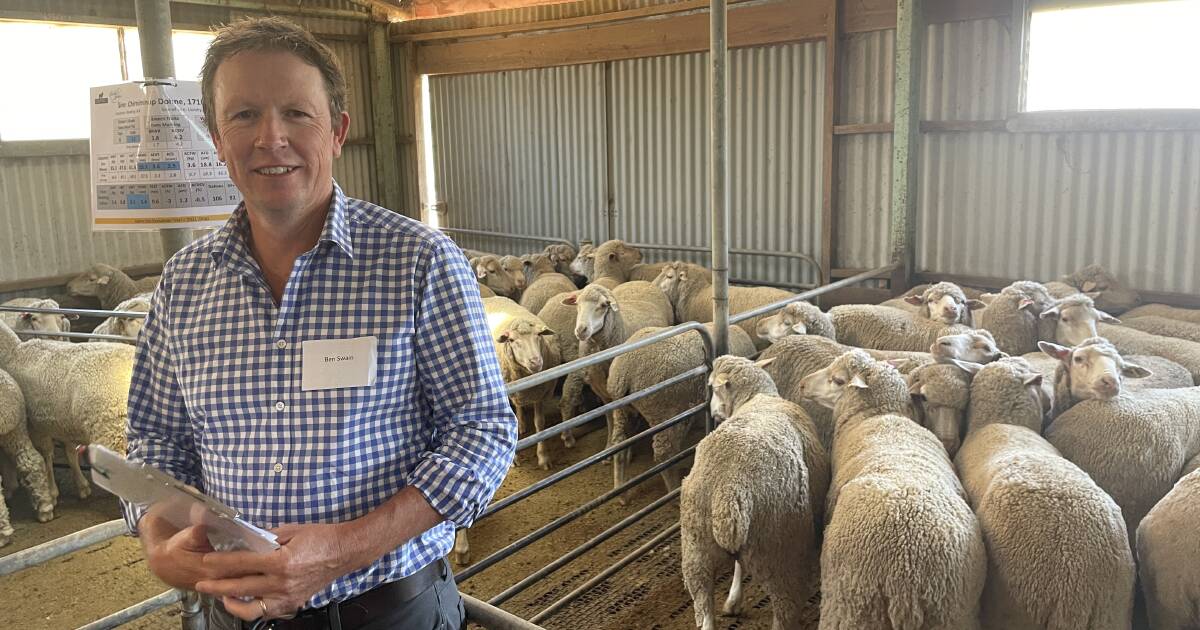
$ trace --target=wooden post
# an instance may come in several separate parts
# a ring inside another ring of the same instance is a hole
[[[916,209],[917,199],[920,133],[919,126],[923,27],[922,0],[897,0],[897,22],[895,52],[895,65],[892,193],[890,223],[892,261],[900,264],[900,268],[893,272],[891,289],[894,294],[905,291],[911,286],[915,270]]]
[[[835,262],[834,250],[836,241],[835,195],[837,176],[836,147],[834,133],[837,118],[838,94],[838,67],[840,28],[838,0],[829,0],[827,23],[827,31],[825,40],[824,115],[822,136],[823,150],[822,175],[822,229],[820,258],[823,276],[817,280],[821,284],[827,284],[832,281],[832,273]]]
[[[405,60],[409,66],[412,83],[411,90],[414,113],[414,143],[416,156],[418,189],[418,219],[428,223],[428,214],[432,209],[430,205],[431,198],[427,183],[427,170],[435,168],[433,164],[428,164],[426,160],[426,140],[424,134],[425,119],[424,110],[424,103],[425,97],[422,87],[422,77],[418,71],[418,60],[419,48],[414,42],[407,42],[405,46]]]
[[[371,71],[371,88],[373,135],[377,182],[377,204],[402,213],[402,198],[397,126],[395,106],[395,86],[387,23],[371,22],[368,33],[369,45],[369,60]]]

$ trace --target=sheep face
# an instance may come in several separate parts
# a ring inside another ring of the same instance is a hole
[[[81,274],[67,283],[67,292],[72,295],[81,296],[90,296],[94,297],[99,295],[100,287],[107,285],[112,281],[112,270],[99,265],[94,265],[89,271]]]
[[[1040,316],[1043,319],[1057,319],[1055,338],[1058,343],[1070,346],[1079,345],[1089,338],[1097,336],[1097,322],[1120,324],[1120,320],[1096,308],[1090,298],[1083,296],[1072,296],[1059,301],[1052,307],[1042,312]]]
[[[15,329],[16,332],[26,331],[49,332],[70,332],[70,320],[65,316],[41,313],[20,313]],[[54,308],[58,306],[46,305],[41,307]]]
[[[775,343],[787,336],[807,334],[808,324],[801,307],[796,302],[786,306],[775,314],[760,320],[756,326],[756,333],[758,337],[771,343]]]
[[[569,268],[574,274],[582,276],[590,280],[594,277],[594,246],[590,245],[585,245],[580,248],[578,253],[570,263]]]
[[[671,302],[675,303],[678,298],[681,286],[686,284],[689,276],[689,272],[685,264],[681,263],[667,263],[653,282],[659,287]]]
[[[508,358],[531,374],[538,373],[544,368],[546,361],[543,353],[544,347],[543,337],[555,334],[548,327],[536,325],[532,322],[520,320],[515,322],[497,337],[503,352],[507,354]]]
[[[577,308],[575,335],[579,341],[584,342],[588,341],[606,327],[609,319],[613,313],[619,312],[619,307],[613,294],[602,286],[596,285],[591,285],[583,291],[569,299]]]
[[[945,362],[954,359],[981,364],[986,364],[1008,356],[998,348],[991,334],[985,330],[976,330],[971,332],[939,337],[935,343],[931,345],[929,352],[939,362]]]
[[[501,269],[509,275],[516,287],[517,291],[521,291],[526,287],[525,264],[519,256],[502,256],[499,261]]]
[[[490,288],[498,295],[513,298],[518,293],[519,289],[512,275],[505,271],[502,266],[499,258],[492,256],[484,256],[477,259],[475,269],[477,277],[482,283]]]
[[[868,386],[860,374],[852,373],[844,362],[835,361],[832,365],[812,373],[801,381],[800,392],[803,398],[812,400],[826,408],[832,409],[844,390],[848,386],[864,389]]]
[[[1070,348],[1047,342],[1039,342],[1039,346],[1044,353],[1057,359],[1064,364],[1069,382],[1070,392],[1073,397],[1080,400],[1107,400],[1119,396],[1123,383],[1123,378],[1142,378],[1152,375],[1148,369],[1127,361],[1120,355],[1116,348],[1102,338],[1097,337],[1086,340],[1078,346]]]
[[[546,247],[544,251],[556,271],[569,276],[573,269],[572,264],[576,257],[576,251],[568,245],[564,244],[554,244]]]
[[[942,282],[929,287],[919,296],[910,296],[905,299],[908,303],[921,307],[921,313],[924,317],[948,325],[960,323],[971,325],[972,321],[970,311],[980,309],[986,306],[984,302],[967,298],[960,288],[956,285]]]
[[[713,418],[723,421],[728,419],[734,415],[732,385],[726,375],[714,373],[709,376],[709,383],[712,393],[710,404],[710,410]]]

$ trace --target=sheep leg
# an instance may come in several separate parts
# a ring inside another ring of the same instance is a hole
[[[658,464],[680,452],[688,427],[689,422],[685,421],[655,435],[652,439],[654,463]],[[661,472],[668,493],[679,486],[684,473],[679,463]]]
[[[684,583],[693,601],[696,626],[704,630],[714,630],[716,623],[714,608],[714,588],[718,569],[726,562],[727,553],[717,545],[704,519],[697,523],[685,521],[681,533],[681,566]]]
[[[565,422],[573,418],[577,413],[581,403],[585,383],[581,372],[574,372],[566,376],[563,382],[562,395],[560,401],[560,413],[561,421]],[[572,428],[561,434],[564,445],[568,448],[574,448],[576,441]]]
[[[623,485],[627,478],[626,468],[631,459],[631,454],[632,445],[612,455],[614,489]],[[628,413],[625,408],[620,408],[613,411],[613,430],[611,444],[615,445],[627,439],[626,435],[629,422]],[[616,498],[617,504],[624,507],[628,502],[623,495]]]
[[[453,549],[455,556],[456,563],[462,567],[470,563],[470,549],[468,533],[468,529],[457,529],[455,535],[455,540]]]
[[[543,470],[549,470],[552,462],[548,452],[548,448],[545,440],[537,443],[536,451],[538,462],[538,467]],[[545,429],[545,417],[543,403],[540,401],[533,405],[533,409],[535,430],[539,433]]]
[[[6,502],[1,494],[0,497],[0,547],[6,546],[10,541],[14,531],[11,525],[9,513]]]
[[[3,490],[3,499],[10,499],[14,496],[18,488],[18,470],[15,463],[11,457],[0,457],[0,479],[8,480],[0,484]]]
[[[46,474],[49,485],[50,494],[53,503],[56,503],[59,496],[59,491],[54,473],[53,464],[53,459],[54,451],[52,438],[48,436],[34,435],[32,437],[35,448],[42,456],[46,470]]]
[[[770,598],[773,611],[773,621],[772,630],[787,630],[800,627],[800,614],[805,603],[801,598],[808,592],[807,566],[792,564],[793,559],[769,555],[765,558],[745,557],[748,562],[748,569],[763,586]]]
[[[8,456],[4,458],[6,468],[13,467],[5,472],[5,477],[15,489],[18,478],[28,490],[39,522],[46,522],[52,519],[55,502],[47,476],[47,468],[44,460],[24,431],[16,430],[0,438],[0,445]]]
[[[70,442],[64,442],[64,449],[68,462],[73,474],[75,483],[77,487],[78,495],[81,500],[86,500],[91,495],[91,488],[89,483],[81,471],[79,455],[77,451],[78,443]]]
[[[520,405],[514,404],[513,407],[517,421],[518,439],[527,434],[526,422],[525,417],[524,407]],[[511,466],[514,467],[520,466],[520,452],[514,454]]]
[[[744,570],[741,561],[735,561],[735,567],[734,574],[732,578],[729,593],[722,610],[722,614],[726,616],[737,616],[742,613],[743,595],[743,579]]]

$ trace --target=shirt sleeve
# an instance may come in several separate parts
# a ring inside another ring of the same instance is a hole
[[[469,527],[487,506],[513,460],[516,437],[516,421],[508,401],[495,350],[474,277],[465,260],[450,241],[442,239],[436,240],[419,300],[414,339],[419,378],[436,432],[433,449],[424,453],[406,481],[421,492],[435,510],[459,527]]]
[[[202,489],[199,457],[195,447],[191,424],[178,383],[170,351],[169,324],[170,283],[168,270],[164,270],[162,279],[152,298],[151,307],[138,338],[128,401],[127,456],[128,460],[148,463],[189,485]],[[145,511],[143,507],[122,500],[122,510],[131,534],[137,535],[137,522]]]

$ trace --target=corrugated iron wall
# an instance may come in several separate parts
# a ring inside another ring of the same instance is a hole
[[[0,226],[13,226],[0,231],[0,282],[37,279],[78,272],[93,261],[129,267],[162,262],[160,238],[155,232],[93,233],[90,227],[88,156],[68,155],[54,157],[24,158],[0,158]],[[314,33],[356,37],[362,40],[325,39],[343,63],[349,86],[348,105],[352,120],[349,141],[340,159],[334,162],[334,174],[348,195],[375,200],[377,187],[372,140],[371,83],[364,21],[288,16]],[[133,2],[110,0],[83,2],[79,0],[55,0],[49,1],[15,0],[5,5],[5,10],[78,21],[89,20],[100,25],[130,23],[134,18]],[[262,13],[193,5],[173,5],[173,16],[179,29],[227,22],[243,15],[258,15]],[[344,10],[362,10],[347,0],[327,0],[322,7]]]
[[[568,2],[504,10],[490,11],[439,18],[414,20],[400,23],[397,32],[408,33],[418,33],[521,24],[527,23],[586,16],[658,5],[671,4],[680,0],[584,0],[576,2]]]
[[[574,241],[602,238],[605,228],[605,181],[603,69],[599,64],[533,70],[430,78],[430,92],[437,199],[445,204],[441,225],[501,232],[561,237]],[[465,246],[508,253],[540,250],[544,244],[463,237],[458,240]]]

